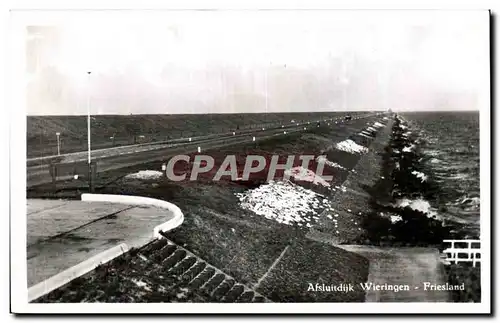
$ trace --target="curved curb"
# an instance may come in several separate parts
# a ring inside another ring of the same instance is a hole
[[[33,286],[28,289],[28,302],[35,300],[66,284],[75,279],[91,271],[100,265],[106,263],[130,250],[126,243],[121,244],[100,253],[80,263]]]
[[[157,239],[164,238],[159,232],[166,232],[175,228],[182,224],[185,217],[179,207],[172,203],[157,199],[145,197],[125,195],[103,194],[95,194],[85,193],[80,196],[82,201],[108,202],[115,203],[121,203],[131,205],[149,205],[165,209],[170,211],[174,214],[173,218],[157,226],[153,230],[153,237]]]

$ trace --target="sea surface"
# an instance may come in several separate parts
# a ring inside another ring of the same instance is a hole
[[[479,223],[480,215],[480,177],[479,134],[479,112],[430,112],[408,113],[400,115],[408,121],[412,130],[417,131],[421,142],[420,149],[422,156],[421,162],[427,176],[438,184],[439,191],[434,201],[428,201],[439,209],[440,215],[445,219],[466,224],[467,231],[471,237],[477,237],[480,233]]]

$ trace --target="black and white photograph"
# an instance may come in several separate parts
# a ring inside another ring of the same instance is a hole
[[[19,85],[22,97],[11,121],[11,293],[13,313],[318,313],[341,314],[378,313],[490,313],[491,216],[490,203],[490,11],[477,10],[192,10],[13,11],[11,41],[21,68],[11,83]]]

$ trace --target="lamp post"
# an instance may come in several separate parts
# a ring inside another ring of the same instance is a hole
[[[56,132],[57,140],[57,151],[59,157],[60,155],[60,133],[58,132]]]
[[[91,154],[91,137],[90,126],[91,122],[90,113],[90,93],[91,95],[90,78],[91,73],[89,70],[87,73],[88,77],[87,88],[87,130],[88,152],[88,163],[89,185],[89,192],[93,192],[92,177],[92,173]]]

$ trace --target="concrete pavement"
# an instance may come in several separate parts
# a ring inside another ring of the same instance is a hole
[[[140,247],[153,239],[153,227],[168,221],[174,217],[173,213],[167,210],[154,207],[135,206],[113,203],[53,200],[30,199],[27,203],[27,246],[28,288],[80,263],[102,252],[125,242],[130,247]]]

